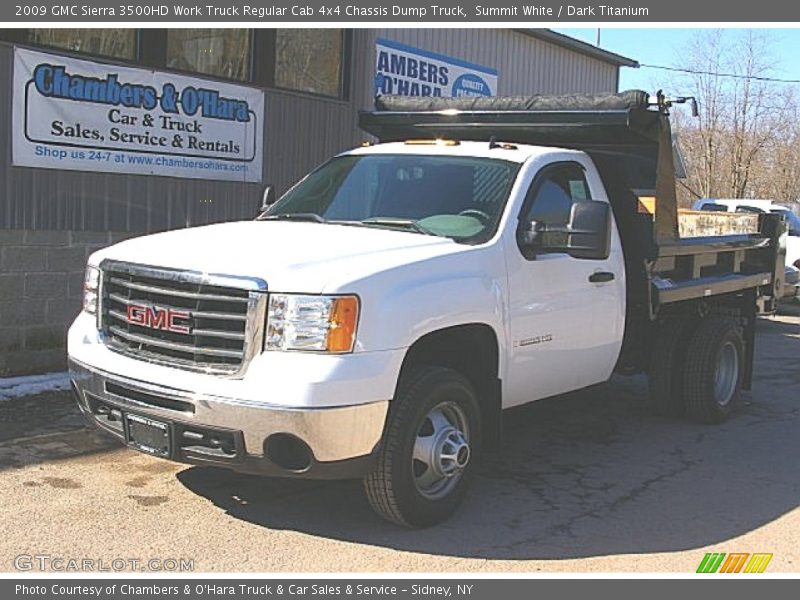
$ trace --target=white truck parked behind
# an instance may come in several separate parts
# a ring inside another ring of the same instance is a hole
[[[480,455],[498,443],[503,409],[606,381],[614,373],[649,373],[653,405],[661,412],[707,423],[724,421],[752,374],[755,312],[775,302],[783,267],[780,217],[760,215],[760,231],[751,234],[679,239],[667,99],[635,91],[605,96],[460,99],[380,98],[376,111],[361,114],[362,127],[381,141],[338,155],[308,175],[255,220],[192,228],[132,239],[97,252],[88,261],[83,309],[68,333],[71,378],[82,411],[94,423],[140,451],[178,461],[271,476],[319,478],[362,478],[371,506],[384,517],[403,526],[425,526],[449,517],[464,496]],[[655,197],[655,215],[643,209],[639,197]]]
[[[692,205],[694,210],[719,213],[756,214],[769,213],[778,214],[786,219],[786,231],[783,241],[785,248],[785,258],[784,291],[782,295],[784,300],[794,300],[800,303],[800,217],[789,208],[771,200],[759,199],[720,199],[700,198]]]

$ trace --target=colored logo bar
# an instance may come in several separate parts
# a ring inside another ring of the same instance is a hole
[[[706,553],[696,570],[697,573],[764,573],[773,556],[773,553]]]

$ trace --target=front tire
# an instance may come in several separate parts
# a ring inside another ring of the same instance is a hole
[[[481,446],[481,419],[476,393],[468,380],[458,372],[440,367],[418,367],[404,375],[398,387],[398,392],[391,405],[382,447],[374,470],[365,477],[364,486],[370,505],[382,517],[396,524],[408,527],[424,527],[438,523],[451,516],[463,499],[474,474],[475,464]]]
[[[687,348],[683,386],[687,416],[694,421],[707,424],[716,424],[725,421],[729,416],[739,398],[744,370],[744,342],[741,328],[735,320],[727,317],[713,316],[702,321],[692,337]]]

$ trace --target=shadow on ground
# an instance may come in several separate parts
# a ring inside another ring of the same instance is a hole
[[[121,447],[118,441],[88,425],[70,392],[46,392],[29,397],[0,401],[0,469],[15,468],[101,452]]]
[[[435,555],[493,559],[562,559],[614,554],[676,551],[718,543],[756,529],[798,506],[800,499],[800,414],[797,402],[800,397],[800,322],[794,318],[759,322],[756,381],[733,419],[721,426],[711,427],[652,417],[643,401],[647,389],[643,378],[616,378],[607,384],[509,411],[504,415],[505,435],[501,451],[486,459],[468,499],[456,516],[438,527],[410,532],[385,523],[371,513],[358,482],[309,482],[251,477],[209,468],[191,467],[176,475],[184,486],[214,503],[233,517],[274,529],[285,529],[340,540]]]

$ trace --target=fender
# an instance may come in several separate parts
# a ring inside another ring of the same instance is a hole
[[[500,244],[489,243],[481,246],[467,247],[462,251],[400,266],[371,275],[340,290],[358,294],[361,301],[361,312],[358,330],[356,351],[380,351],[407,348],[427,334],[454,326],[470,324],[484,324],[489,326],[497,337],[500,357],[499,372],[501,376],[505,369],[506,341],[506,320],[505,263]]]

